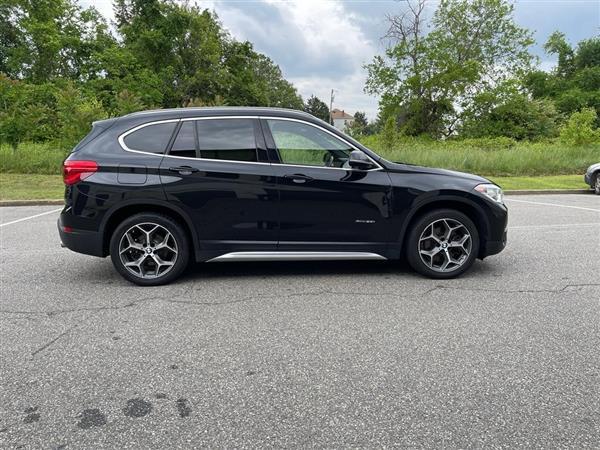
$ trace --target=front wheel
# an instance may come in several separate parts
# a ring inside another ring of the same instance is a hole
[[[596,195],[600,195],[600,173],[598,173],[595,178],[594,191]]]
[[[429,212],[417,219],[410,232],[407,240],[406,255],[410,266],[417,272],[430,278],[445,279],[457,277],[466,271],[473,263],[479,251],[479,234],[477,228],[467,216],[459,211],[446,209]]]
[[[117,271],[126,279],[136,284],[144,286],[154,286],[169,283],[178,277],[186,269],[189,259],[189,243],[185,232],[181,226],[169,217],[160,214],[150,213],[141,213],[128,218],[119,225],[111,237],[110,246],[111,259]]]

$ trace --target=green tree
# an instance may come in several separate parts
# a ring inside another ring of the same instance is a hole
[[[533,71],[525,76],[525,86],[535,99],[544,99],[553,101],[559,111],[563,116],[567,117],[584,108],[594,108],[596,112],[596,124],[600,125],[598,117],[600,113],[600,37],[591,38],[582,41],[573,49],[562,33],[556,32],[551,35],[545,46],[546,51],[559,57],[556,68],[549,73],[538,70]]]
[[[113,40],[105,20],[94,8],[82,9],[75,0],[3,0],[0,10],[2,18],[0,22],[2,29],[0,36],[3,45],[0,54],[0,66],[10,77],[26,79],[38,83],[58,78],[66,78],[74,80],[85,80],[98,74],[95,59],[96,53]]]
[[[117,27],[123,38],[123,51],[115,55],[120,62],[124,57],[132,68],[126,72],[128,77],[135,77],[134,73],[139,73],[137,66],[159,80],[161,94],[160,105],[166,107],[180,106],[194,102],[213,103],[217,97],[223,98],[228,104],[252,106],[272,106],[302,108],[302,102],[294,87],[283,78],[280,68],[267,57],[255,52],[251,43],[233,40],[222,27],[215,14],[208,10],[186,4],[157,0],[119,0],[114,5]],[[139,89],[129,89],[140,96]]]
[[[304,111],[328,123],[329,123],[330,119],[330,111],[328,107],[324,102],[314,95],[311,95],[307,100],[303,107]]]
[[[368,121],[365,112],[357,111],[354,115],[354,122],[352,122],[362,129],[366,128],[368,125]]]
[[[138,111],[143,110],[145,106],[143,102],[140,97],[131,92],[127,90],[123,90],[116,96],[115,107],[113,111],[114,115],[123,115]]]
[[[303,100],[292,83],[285,79],[279,66],[274,63],[270,58],[262,54],[258,53],[254,67],[256,72],[256,76],[260,81],[260,88],[264,93],[264,102],[255,106],[268,106],[302,110],[304,106]]]
[[[298,109],[302,109],[303,105],[302,100],[293,85],[284,79],[281,70],[270,58],[254,51],[251,42],[238,42],[234,40],[227,40],[225,48],[225,58],[224,63],[229,76],[226,80],[223,95],[229,104],[245,106],[266,106]]]
[[[559,75],[564,77],[573,73],[575,64],[574,61],[575,57],[573,49],[568,43],[564,34],[560,32],[556,31],[551,34],[544,46],[545,51],[549,54],[557,55],[558,61],[556,72]]]
[[[380,110],[394,113],[400,121],[405,133],[412,135],[426,133],[434,136],[451,135],[460,122],[462,113],[472,105],[476,95],[487,90],[493,89],[504,81],[529,69],[533,59],[527,49],[533,42],[530,32],[516,25],[512,17],[513,5],[505,0],[441,0],[434,14],[428,31],[424,20],[425,0],[409,0],[407,11],[399,16],[392,17],[388,36],[394,43],[387,51],[385,57],[378,55],[368,67],[367,93],[382,95]]]
[[[303,101],[294,86],[285,79],[280,68],[270,58],[255,51],[251,43],[234,40],[222,26],[213,12],[185,2],[169,0],[113,0],[116,30],[111,30],[94,8],[82,8],[77,0],[0,0],[0,139],[16,147],[19,141],[60,139],[69,146],[89,131],[90,122],[111,115],[120,115],[151,107],[172,107],[220,104],[281,107],[303,109]]]
[[[365,135],[373,134],[374,130],[374,125],[369,123],[366,116],[366,112],[357,111],[354,115],[354,120],[350,126],[347,131],[352,137],[357,137]]]

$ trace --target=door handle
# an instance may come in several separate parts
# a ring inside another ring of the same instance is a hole
[[[287,174],[283,176],[286,179],[290,179],[295,183],[301,184],[304,183],[314,180],[315,179],[311,177],[306,175],[300,174]]]
[[[192,173],[197,172],[200,170],[199,169],[189,166],[179,166],[175,167],[170,167],[168,171],[177,172],[182,175],[189,175]]]

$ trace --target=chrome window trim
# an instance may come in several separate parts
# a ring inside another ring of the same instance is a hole
[[[148,154],[152,155],[161,156],[165,156],[164,153],[155,153],[139,150],[132,149],[127,146],[124,141],[125,137],[132,133],[148,126],[164,123],[180,122],[180,119],[168,119],[164,120],[149,122],[139,125],[119,135],[118,140],[119,143],[123,149],[123,150],[138,153]]]
[[[123,150],[130,152],[156,156],[163,158],[169,158],[189,160],[226,163],[272,165],[270,162],[256,162],[216,159],[174,156],[161,153],[155,153],[132,149],[125,144],[124,139],[126,136],[138,130],[148,126],[163,123],[204,120],[233,119],[256,119],[283,120],[297,122],[312,126],[325,132],[337,139],[343,142],[350,147],[356,150],[363,151],[351,143],[328,130],[316,124],[310,123],[305,120],[292,118],[271,116],[249,116],[219,116],[197,117],[191,117],[153,121],[141,124],[119,135],[118,141]],[[350,168],[329,167],[280,163],[274,165],[293,167],[300,167],[318,169],[367,172],[383,170],[383,167],[367,154],[365,154],[371,161],[377,167],[366,171]]]

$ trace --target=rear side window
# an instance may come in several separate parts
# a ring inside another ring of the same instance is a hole
[[[174,131],[177,122],[167,122],[154,124],[143,127],[131,133],[124,137],[123,141],[128,149],[152,153],[160,154],[164,153]]]
[[[222,160],[256,162],[257,160],[257,154],[253,119],[210,119],[196,121],[197,127],[200,157],[206,159],[218,159]]]
[[[194,122],[190,121],[184,121],[181,126],[169,154],[175,156],[192,158],[196,158],[196,142],[194,126]]]

